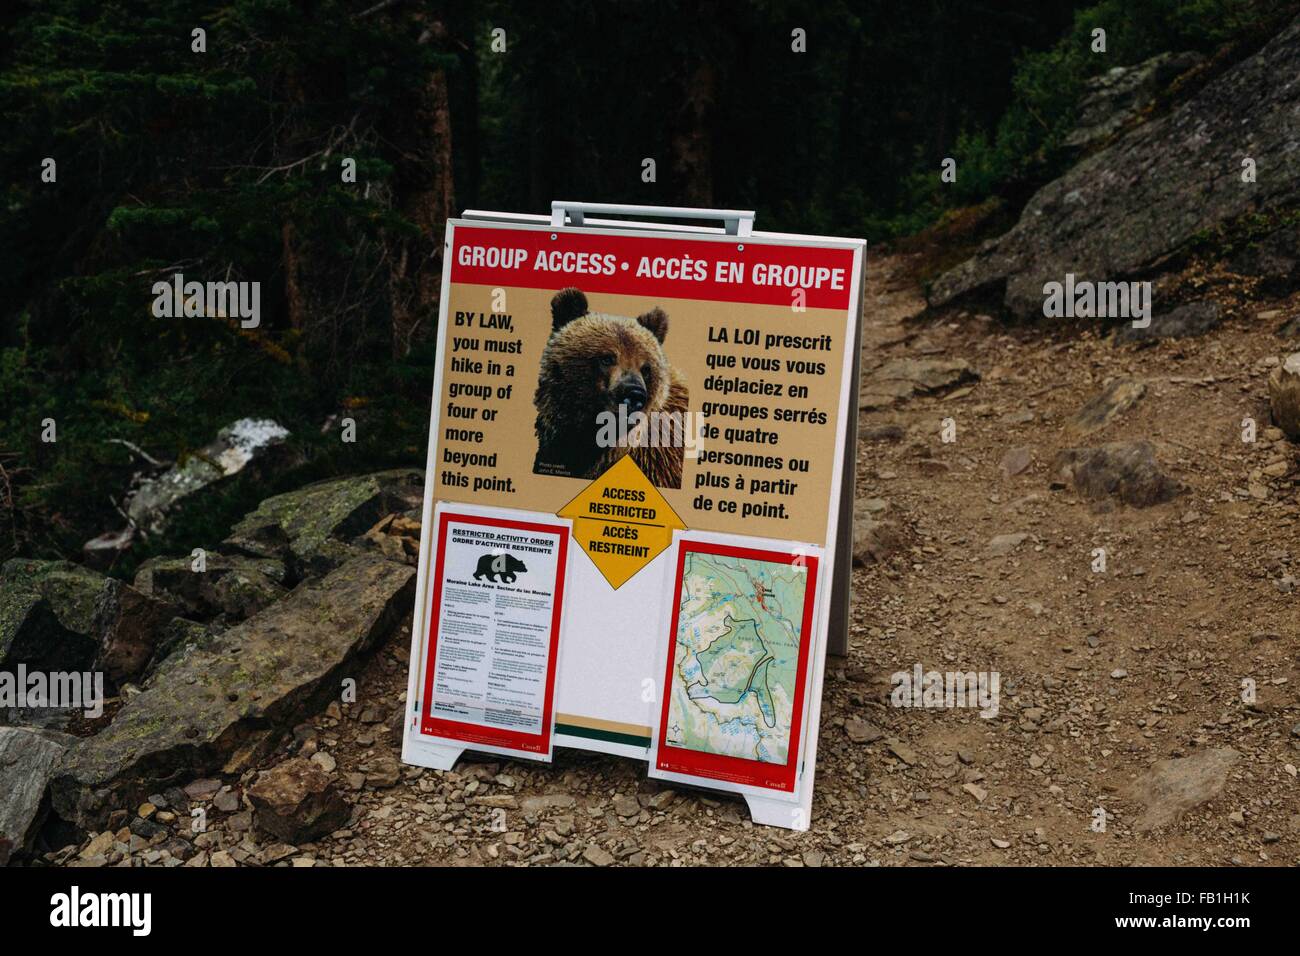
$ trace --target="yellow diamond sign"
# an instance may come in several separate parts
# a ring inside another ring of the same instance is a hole
[[[673,529],[685,529],[685,525],[629,455],[625,455],[558,512],[558,516],[572,519],[574,538],[612,587],[617,589],[668,547],[671,542]]]

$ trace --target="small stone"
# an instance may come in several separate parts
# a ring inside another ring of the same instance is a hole
[[[987,552],[996,557],[1005,556],[1011,553],[1030,537],[1027,533],[996,534],[988,543]]]
[[[861,744],[874,742],[883,736],[883,730],[871,723],[855,717],[846,720],[844,726],[846,734],[851,742]]]
[[[919,758],[915,751],[897,738],[890,738],[887,742],[888,749],[892,754],[904,763],[910,766],[914,765],[918,762]]]
[[[988,795],[988,791],[974,783],[968,783],[963,785],[962,789],[975,798],[978,802],[983,803]]]
[[[991,842],[994,847],[1001,849],[1007,849],[1011,846],[1011,842],[1001,839],[995,838],[991,838]]]
[[[660,811],[664,810],[675,800],[677,795],[675,791],[668,789],[664,789],[648,797],[646,801],[647,807],[653,810]]]
[[[327,773],[333,773],[337,766],[337,760],[330,754],[323,751],[318,751],[311,756],[310,761]]]
[[[1110,676],[1114,679],[1123,679],[1128,677],[1128,673],[1126,669],[1118,668],[1111,672]]]
[[[400,765],[397,760],[391,757],[386,757],[376,760],[366,775],[366,786],[377,789],[386,789],[396,786],[400,779]]]
[[[624,818],[633,817],[639,814],[640,810],[640,804],[634,797],[624,794],[616,794],[612,801],[615,813],[619,816]]]
[[[264,865],[270,865],[289,858],[299,852],[297,847],[282,843],[273,843],[262,850],[259,855],[260,862]]]
[[[565,809],[572,808],[576,802],[574,796],[567,794],[554,793],[548,794],[526,797],[519,803],[524,813],[534,813],[549,809]]]
[[[1145,395],[1146,387],[1140,382],[1129,379],[1116,379],[1086,402],[1069,420],[1070,427],[1079,434],[1090,434],[1105,427],[1126,411],[1133,407]]]
[[[591,844],[583,851],[582,857],[594,866],[603,867],[611,865],[615,862],[615,858],[607,851],[596,844]]]
[[[1013,477],[1022,473],[1028,468],[1032,460],[1032,449],[1028,446],[1020,446],[1008,450],[1004,455],[1001,461],[1000,467],[1005,477]]]
[[[113,832],[105,831],[93,838],[79,854],[82,859],[98,856],[106,855],[115,843],[115,836]]]
[[[1086,500],[1099,501],[1112,497],[1135,508],[1150,507],[1173,499],[1184,491],[1183,485],[1163,472],[1156,460],[1154,445],[1146,441],[1109,443],[1094,447],[1063,449],[1053,460],[1049,473],[1061,486],[1072,485]]]
[[[232,813],[236,812],[240,809],[241,805],[239,794],[228,787],[219,790],[213,798],[213,806],[219,811],[226,813]]]
[[[221,781],[216,779],[204,778],[192,782],[182,789],[190,800],[205,800],[210,798],[221,789]]]
[[[247,793],[256,813],[254,822],[258,830],[289,844],[299,845],[326,835],[343,826],[351,816],[351,808],[338,790],[332,778],[316,764],[300,757],[293,757],[262,773]]]

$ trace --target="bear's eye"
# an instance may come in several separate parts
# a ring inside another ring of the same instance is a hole
[[[641,373],[644,380],[649,380],[653,370],[651,364],[648,363],[642,366]]]
[[[602,368],[607,368],[615,364],[616,359],[614,355],[608,353],[600,356],[599,361]]]

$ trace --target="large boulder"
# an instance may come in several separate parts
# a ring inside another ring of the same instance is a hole
[[[1072,273],[1080,280],[1111,280],[1138,276],[1204,232],[1249,215],[1263,216],[1289,208],[1300,193],[1300,163],[1294,160],[1300,136],[1300,54],[1299,17],[1256,54],[1227,70],[1174,111],[1133,130],[1107,149],[1090,156],[1033,196],[1013,230],[982,247],[975,256],[934,281],[929,298],[931,305],[944,305],[972,291],[1000,291],[1009,312],[1021,317],[1042,316],[1045,284]],[[1242,182],[1242,161],[1249,157],[1257,162],[1257,182]]]
[[[144,593],[177,604],[191,616],[206,620],[220,616],[225,622],[232,623],[248,618],[288,593],[288,574],[284,563],[277,559],[252,558],[245,555],[212,553],[205,556],[202,571],[196,570],[193,557],[157,557],[144,562],[137,571],[134,582],[136,588]]]
[[[0,569],[0,669],[12,669],[21,663],[38,670],[86,670],[92,662],[96,649],[93,626],[97,603],[107,581],[103,576],[70,562],[12,559]]]
[[[178,613],[177,606],[145,594],[118,580],[109,579],[99,595],[92,629],[98,644],[93,670],[104,672],[117,685],[139,678],[155,653],[155,648],[164,628]]]
[[[1279,428],[1293,441],[1300,441],[1300,351],[1287,356],[1271,373],[1268,382],[1271,411],[1274,424]]]
[[[388,635],[413,605],[414,570],[373,555],[359,555],[322,579],[304,583],[282,600],[246,621],[168,656],[142,692],[130,699],[105,730],[72,746],[52,786],[53,807],[63,819],[102,829],[113,807],[137,802],[169,786],[216,772],[240,772],[275,746],[285,732],[337,694],[356,657]]]
[[[293,757],[262,773],[247,793],[254,810],[253,824],[261,832],[288,844],[295,845],[313,841],[342,827],[350,818],[351,808],[329,774],[319,765],[301,757]]]
[[[222,549],[256,557],[287,560],[295,574],[322,573],[357,554],[350,542],[369,531],[386,515],[405,512],[422,504],[424,477],[421,469],[402,469],[324,481],[268,499],[238,523],[224,543]]]
[[[1149,441],[1107,443],[1099,446],[1063,449],[1053,460],[1050,471],[1059,482],[1072,485],[1084,498],[1096,500],[1112,497],[1132,507],[1147,507],[1171,500],[1183,491],[1180,483],[1163,472],[1155,458],[1154,447]]]
[[[1223,317],[1222,306],[1210,301],[1198,301],[1176,306],[1168,311],[1156,310],[1151,317],[1150,325],[1135,328],[1131,322],[1120,325],[1115,336],[1116,343],[1142,342],[1158,339],[1191,337],[1205,334],[1221,324]]]
[[[48,781],[66,747],[74,739],[66,735],[28,728],[0,727],[0,866],[6,866],[12,858],[28,850],[48,811],[46,792]]]

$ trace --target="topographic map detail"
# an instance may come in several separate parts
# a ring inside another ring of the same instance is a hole
[[[789,563],[688,551],[684,562],[665,741],[670,745],[707,753],[784,765],[788,762],[794,703],[796,697],[807,569]]]

